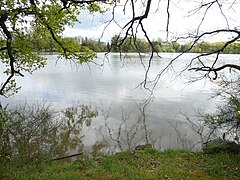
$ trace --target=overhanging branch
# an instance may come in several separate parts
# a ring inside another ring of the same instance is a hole
[[[203,53],[199,55],[192,59],[190,65],[189,63],[190,68],[193,62],[193,61],[197,60],[201,65],[201,67],[192,68],[188,69],[189,71],[193,70],[197,71],[210,72],[214,72],[215,76],[215,77],[211,79],[216,80],[218,76],[218,72],[226,68],[237,69],[235,70],[240,70],[240,66],[235,64],[226,64],[222,66],[216,68],[214,67],[218,61],[219,59],[220,53],[221,53],[231,44],[238,41],[240,38],[240,31],[239,31],[235,29],[221,29],[219,30],[212,31],[210,32],[206,32],[197,37],[192,45],[189,50],[191,50],[196,43],[203,37],[206,35],[210,35],[219,33],[223,32],[226,33],[228,32],[237,34],[235,37],[228,41],[224,43],[224,45],[220,48],[214,51],[207,53]],[[208,67],[201,59],[202,57],[206,57],[212,55],[215,54],[216,56],[211,66],[208,65]]]
[[[4,90],[8,84],[14,76],[16,74],[20,74],[18,75],[22,76],[24,75],[19,72],[20,71],[16,71],[14,65],[15,59],[13,55],[12,48],[12,36],[5,23],[7,21],[8,15],[9,14],[5,13],[0,16],[0,26],[7,38],[6,43],[6,47],[2,48],[5,50],[7,50],[7,52],[10,62],[9,60],[10,70],[10,74],[6,81],[3,84],[0,90],[0,95],[4,95]]]
[[[215,76],[215,77],[211,79],[216,80],[218,76],[217,72],[222,70],[226,68],[235,69],[239,71],[240,71],[240,65],[232,64],[225,64],[225,65],[215,68],[209,67],[203,66],[205,67],[190,68],[189,71],[193,70],[196,71],[214,72]]]

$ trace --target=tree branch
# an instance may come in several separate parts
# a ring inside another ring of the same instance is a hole
[[[219,57],[220,53],[224,51],[226,48],[226,47],[235,42],[239,40],[240,36],[240,31],[233,29],[235,30],[227,29],[220,29],[222,30],[217,30],[210,32],[206,32],[202,34],[198,37],[196,39],[190,48],[192,49],[193,47],[200,39],[201,38],[206,35],[214,34],[222,32],[227,32],[236,33],[237,35],[237,36],[226,42],[221,48],[211,52],[207,53],[203,53],[199,55],[192,59],[190,64],[188,65],[191,66],[194,60],[198,60],[202,66],[203,67],[190,68],[189,71],[193,70],[197,71],[214,72],[215,76],[215,77],[211,79],[216,80],[218,75],[217,72],[222,70],[228,67],[231,68],[238,70],[240,70],[240,66],[239,65],[231,64],[226,64],[220,67],[216,68],[214,68],[215,65],[219,59]],[[215,54],[216,54],[215,60],[214,61],[211,66],[207,66],[201,61],[201,57],[204,57]]]
[[[0,95],[3,95],[3,92],[7,85],[11,80],[13,78],[15,74],[19,74],[20,76],[24,76],[18,71],[16,71],[14,65],[15,59],[12,52],[12,36],[5,23],[8,17],[7,13],[5,13],[0,16],[0,26],[7,38],[6,45],[7,54],[8,54],[10,62],[9,61],[10,69],[10,74],[6,81],[3,84],[0,90]]]
[[[143,15],[135,17],[135,13],[134,4],[133,0],[132,1],[132,7],[133,13],[133,17],[123,28],[123,29],[125,28],[130,24],[132,24],[137,21],[142,21],[142,20],[147,18],[150,10],[151,5],[151,1],[153,0],[148,0],[147,3],[146,7],[145,12]]]
[[[170,6],[170,0],[168,0],[167,3],[167,27],[166,25],[167,39],[168,39],[169,28],[170,18],[170,10],[169,12]]]
[[[201,71],[220,71],[226,68],[232,68],[240,71],[240,65],[232,64],[226,64],[217,68],[206,67],[194,68],[189,69],[190,72],[190,70]]]
[[[214,80],[216,80],[218,75],[217,72],[222,70],[226,68],[235,69],[240,71],[240,65],[232,64],[226,64],[217,68],[208,67],[206,66],[194,68],[190,68],[189,71],[193,70],[198,71],[214,72],[215,76],[213,79]]]
[[[0,47],[0,51],[7,50],[7,47],[2,47],[1,49]]]

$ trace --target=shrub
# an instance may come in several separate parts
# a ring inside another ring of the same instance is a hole
[[[19,105],[12,109],[8,109],[7,107],[0,107],[0,159],[2,163],[8,161],[22,163],[27,164],[25,163],[40,161],[66,155],[72,149],[82,151],[83,146],[81,132],[83,123],[90,127],[92,118],[98,116],[97,111],[91,110],[89,106],[83,105],[77,107],[67,108],[66,110],[57,112],[49,105],[43,103],[40,104],[27,105],[29,104]]]
[[[231,141],[235,141],[235,143],[239,144],[239,138],[240,116],[240,77],[238,76],[233,79],[229,79],[223,78],[220,84],[220,88],[216,93],[217,96],[222,98],[223,100],[223,104],[217,107],[217,108],[216,112],[202,115],[201,119],[200,120],[205,124],[207,124],[210,129],[214,130],[218,130],[219,133],[220,131],[222,136],[221,138],[225,140],[225,139]]]

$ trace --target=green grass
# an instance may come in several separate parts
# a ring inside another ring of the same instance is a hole
[[[91,159],[83,158],[73,163],[61,161],[51,162],[47,162],[36,165],[31,165],[20,167],[11,167],[7,165],[0,167],[0,179],[62,179],[66,180],[79,179],[144,179],[219,179],[240,179],[240,154],[229,154],[225,153],[208,155],[203,153],[197,152],[174,150],[168,150],[163,152],[153,149],[147,149],[145,150],[120,152],[113,156],[105,156],[95,159]]]

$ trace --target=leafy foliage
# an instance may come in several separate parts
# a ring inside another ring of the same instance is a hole
[[[0,59],[6,68],[4,72],[7,76],[6,81],[1,83],[0,90],[0,94],[7,96],[11,95],[19,89],[14,81],[14,76],[24,76],[24,73],[31,73],[37,69],[44,67],[47,60],[40,56],[40,47],[50,50],[57,50],[64,58],[76,61],[78,63],[89,62],[96,54],[87,47],[82,47],[68,39],[63,39],[62,33],[66,26],[72,26],[77,22],[79,22],[78,17],[81,11],[85,9],[91,12],[104,12],[104,8],[102,8],[100,3],[107,3],[107,1],[93,1],[89,2],[81,1],[65,1],[43,0],[45,1],[37,0],[32,0],[28,1],[24,0],[9,0],[0,2]]]

